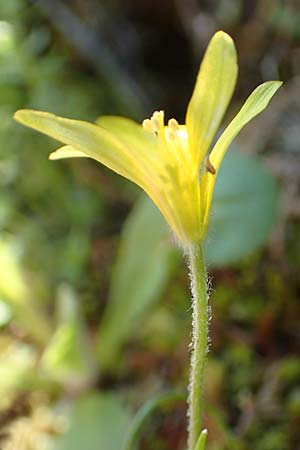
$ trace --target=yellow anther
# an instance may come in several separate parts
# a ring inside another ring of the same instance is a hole
[[[155,111],[150,119],[145,119],[142,123],[142,125],[145,130],[154,134],[157,136],[164,137],[164,112],[162,111]]]
[[[152,116],[151,120],[156,131],[158,132],[163,129],[164,125],[164,112],[162,111],[155,111]]]
[[[163,122],[164,118],[164,112],[162,111],[155,111],[152,116],[152,119],[155,119],[160,122]]]
[[[156,118],[158,117],[152,117],[151,122],[152,122],[153,130],[157,132],[158,132],[160,128],[160,124],[158,119]]]
[[[177,121],[175,120],[177,119],[172,118],[168,121],[168,125],[170,129],[174,132],[177,132],[179,129],[179,125]]]
[[[150,119],[145,119],[142,123],[143,128],[147,131],[152,133],[158,136],[158,135],[162,135],[164,131],[164,112],[162,111],[155,111]]]
[[[145,119],[142,123],[142,125],[145,130],[145,131],[150,132],[154,132],[153,125],[152,121],[149,119]]]

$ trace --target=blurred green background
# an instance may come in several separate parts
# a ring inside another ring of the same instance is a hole
[[[296,0],[205,0],[0,0],[0,393],[0,441],[2,450],[123,450],[135,413],[152,398],[158,399],[138,414],[145,416],[136,444],[139,450],[181,450],[185,449],[186,407],[184,397],[188,379],[189,346],[191,330],[189,283],[184,263],[159,213],[135,186],[90,160],[47,161],[48,154],[59,144],[13,122],[12,113],[21,107],[41,109],[69,117],[93,121],[101,114],[122,114],[141,121],[157,109],[164,109],[167,116],[183,120],[201,58],[212,34],[222,28],[234,38],[239,54],[240,73],[234,97],[224,122],[225,125],[257,84],[270,79],[281,79],[286,83],[265,113],[253,121],[233,144],[225,160],[218,180],[210,229],[206,243],[206,252],[212,287],[210,304],[212,310],[206,391],[207,413],[204,421],[209,430],[208,450],[300,450],[300,221],[300,2]]]

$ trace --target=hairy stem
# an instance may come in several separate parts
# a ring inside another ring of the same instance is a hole
[[[188,250],[188,254],[193,302],[193,322],[192,345],[192,349],[190,379],[189,412],[188,441],[188,450],[195,450],[196,445],[201,432],[201,426],[203,410],[203,395],[204,373],[207,351],[208,323],[208,300],[205,268],[202,247],[200,246],[191,246]]]

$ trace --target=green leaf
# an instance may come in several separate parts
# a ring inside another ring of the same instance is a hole
[[[196,445],[195,450],[204,450],[205,448],[206,441],[207,437],[207,431],[205,428],[201,433],[198,440]]]
[[[161,394],[155,398],[150,400],[139,409],[132,421],[130,425],[129,431],[126,438],[123,450],[135,450],[144,426],[147,421],[152,414],[157,410],[163,407],[169,406],[179,401],[186,401],[187,394],[183,391],[174,391],[176,390]]]
[[[212,266],[220,266],[233,263],[248,255],[264,243],[268,236],[275,219],[278,207],[278,194],[277,187],[271,175],[267,173],[259,161],[253,157],[236,152],[230,152],[226,157],[222,165],[217,179],[208,234],[205,245],[206,261]]]
[[[127,431],[130,420],[130,416],[129,412],[118,397],[110,393],[99,393],[93,392],[81,397],[75,404],[70,416],[70,426],[68,430],[65,434],[58,438],[54,446],[54,450],[120,450],[123,444],[124,437]]]
[[[170,268],[169,259],[172,248],[169,242],[169,231],[162,216],[150,200],[143,196],[137,203],[124,226],[119,250],[111,278],[111,285],[108,304],[100,327],[98,339],[98,357],[102,369],[109,369],[114,363],[119,355],[121,347],[126,339],[134,334],[134,329],[140,316],[160,297],[168,281]]]

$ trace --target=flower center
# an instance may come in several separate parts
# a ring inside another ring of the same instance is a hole
[[[171,118],[168,122],[168,126],[165,126],[164,121],[164,111],[155,111],[150,119],[145,119],[142,124],[143,128],[147,131],[157,136],[165,151],[169,164],[173,158],[173,160],[177,160],[177,164],[181,165],[185,160],[186,162],[189,152],[187,151],[188,143],[188,138],[185,126],[179,125],[175,118]]]

